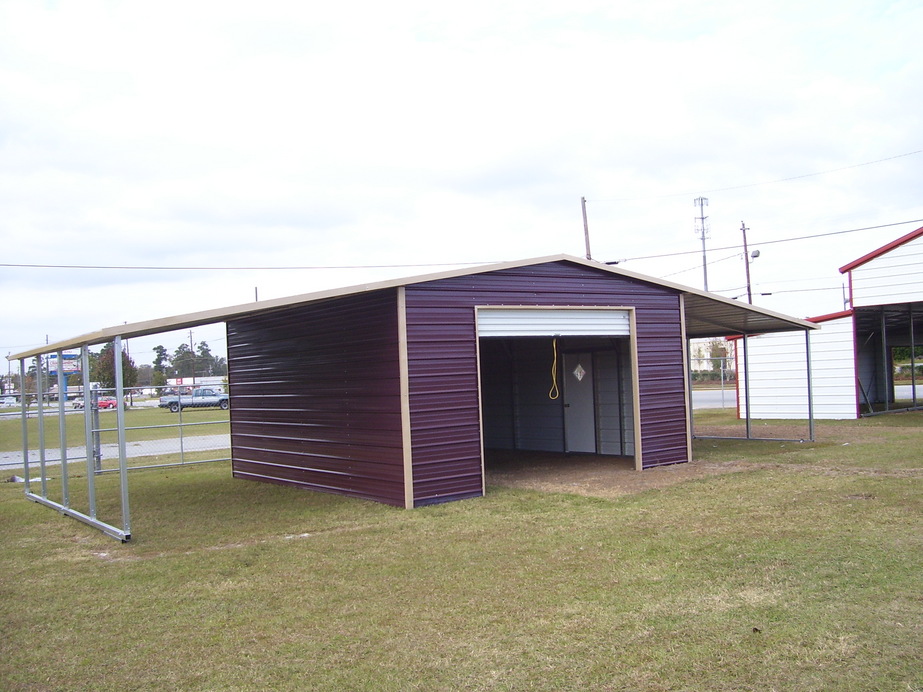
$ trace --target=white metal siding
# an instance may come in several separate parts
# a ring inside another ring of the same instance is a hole
[[[897,247],[882,255],[873,259],[851,271],[852,283],[853,307],[871,306],[897,303],[923,301],[923,238],[917,238]]]
[[[630,332],[630,311],[615,309],[577,309],[543,308],[539,309],[519,308],[479,308],[477,312],[478,336],[485,337],[511,336],[516,337],[541,336],[628,336]]]
[[[803,331],[753,336],[748,341],[748,351],[751,417],[755,419],[806,419],[808,414],[805,339]],[[856,419],[856,403],[853,322],[852,316],[822,323],[820,329],[810,333],[812,379],[814,403],[814,418],[819,419]],[[745,370],[742,345],[738,344],[738,393],[740,416],[746,416],[746,399],[744,394]]]

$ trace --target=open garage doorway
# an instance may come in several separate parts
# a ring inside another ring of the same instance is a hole
[[[536,466],[575,464],[588,455],[604,457],[620,467],[636,468],[637,402],[628,311],[602,310],[524,310],[532,325],[523,328],[512,311],[490,311],[486,328],[479,312],[479,335],[481,412],[486,471],[529,467],[530,455]],[[583,321],[595,321],[595,326],[569,323],[570,316],[569,312]],[[527,331],[544,331],[542,335],[523,335]],[[597,331],[605,334],[567,333]]]
[[[482,422],[485,448],[492,449],[635,456],[635,418],[629,340],[625,338],[538,337],[534,338],[500,338],[480,339]]]

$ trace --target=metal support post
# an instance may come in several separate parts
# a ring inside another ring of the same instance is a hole
[[[744,368],[745,373],[744,382],[746,417],[745,421],[746,427],[746,438],[751,440],[752,434],[751,407],[750,394],[750,372],[748,356],[748,337],[745,333],[742,337]]]
[[[95,452],[93,422],[93,407],[91,402],[90,391],[89,346],[83,345],[81,351],[82,386],[83,390],[83,414],[86,456],[86,468],[88,489],[89,517],[96,519],[96,488],[95,483],[97,459]]]
[[[44,401],[44,381],[43,372],[44,366],[42,356],[36,357],[36,388],[37,410],[37,428],[38,440],[41,493],[42,498],[47,498],[47,485],[46,462],[43,399]]]
[[[810,331],[806,329],[805,334],[806,365],[807,383],[807,396],[809,429],[809,441],[815,442],[815,427],[813,401],[812,364],[811,360]]]
[[[69,507],[69,474],[67,454],[67,442],[65,412],[65,405],[67,396],[66,387],[66,382],[64,374],[63,352],[58,350],[56,354],[57,368],[58,415],[62,494],[62,503],[64,507]]]
[[[890,410],[890,405],[893,392],[892,379],[889,371],[891,367],[890,362],[891,360],[889,356],[886,329],[886,318],[883,306],[880,311],[881,345],[881,352],[882,374],[883,378],[882,385],[884,396],[885,411]]]
[[[116,336],[113,341],[115,383],[116,387],[116,402],[120,481],[123,530],[126,536],[130,536],[130,517],[127,468],[127,448],[125,426],[124,391],[122,353],[122,341],[121,336]]]
[[[908,304],[909,316],[910,340],[911,381],[911,403],[913,408],[917,408],[916,381],[916,371],[915,350],[916,346],[914,328],[914,313],[913,304]]]
[[[691,340],[687,338],[686,343],[687,382],[688,393],[687,402],[689,409],[687,416],[690,438],[694,438],[694,428],[693,401],[692,397],[693,393],[693,370],[691,366],[692,361],[691,356]]]
[[[27,495],[31,493],[30,481],[31,483],[29,458],[27,398],[25,393],[26,371],[25,360],[20,359],[20,386],[21,432],[23,462],[24,484],[24,491]]]

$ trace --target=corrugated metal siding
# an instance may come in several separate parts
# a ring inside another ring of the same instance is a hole
[[[853,307],[858,307],[923,301],[923,238],[918,238],[909,241],[866,263],[851,270],[852,300]]]
[[[415,504],[425,504],[481,494],[481,480],[475,307],[487,305],[592,306],[636,307],[636,314],[643,463],[645,467],[687,461],[685,387],[679,295],[667,289],[567,263],[557,262],[407,286],[406,292],[409,369]],[[450,433],[453,440],[464,440],[464,449],[445,440]],[[449,460],[452,471],[445,472],[438,461]]]
[[[748,338],[748,350],[751,417],[755,419],[806,419],[808,415],[806,358],[804,332],[761,335]],[[812,379],[814,402],[814,418],[819,419],[852,419],[857,418],[854,357],[853,317],[845,317],[822,323],[821,329],[810,333]],[[739,414],[746,417],[746,401],[743,388],[745,370],[742,346],[738,346],[739,390]]]
[[[571,309],[490,308],[478,311],[478,336],[483,337],[522,337],[555,335],[560,336],[581,335],[627,336],[630,332],[630,319],[628,311],[619,310]]]
[[[360,497],[403,507],[403,465],[396,290],[390,289],[261,314],[227,322],[233,470],[235,476]]]

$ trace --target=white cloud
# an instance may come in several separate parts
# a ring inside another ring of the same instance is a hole
[[[744,219],[753,243],[923,218],[918,191],[923,154],[855,168],[854,165],[923,149],[916,37],[923,26],[923,9],[910,2],[733,3],[728,1],[627,3],[475,2],[449,7],[420,2],[267,3],[86,2],[6,2],[0,9],[0,235],[7,263],[224,267],[410,264],[498,260],[584,250],[579,198],[587,196],[594,256],[607,260],[686,251],[690,255],[629,262],[626,267],[698,286],[702,285],[692,199],[709,197],[710,248],[738,244]],[[61,338],[117,323],[248,301],[258,285],[262,298],[357,282],[387,270],[207,272],[3,269],[0,279],[6,298],[0,311],[0,349],[41,342],[51,330]],[[773,292],[766,306],[799,314],[830,312],[839,304],[837,267],[915,228],[911,226],[766,247],[752,267],[754,280]],[[744,264],[732,251],[714,251],[709,288],[740,287]],[[815,288],[825,275],[831,291],[786,292]]]

